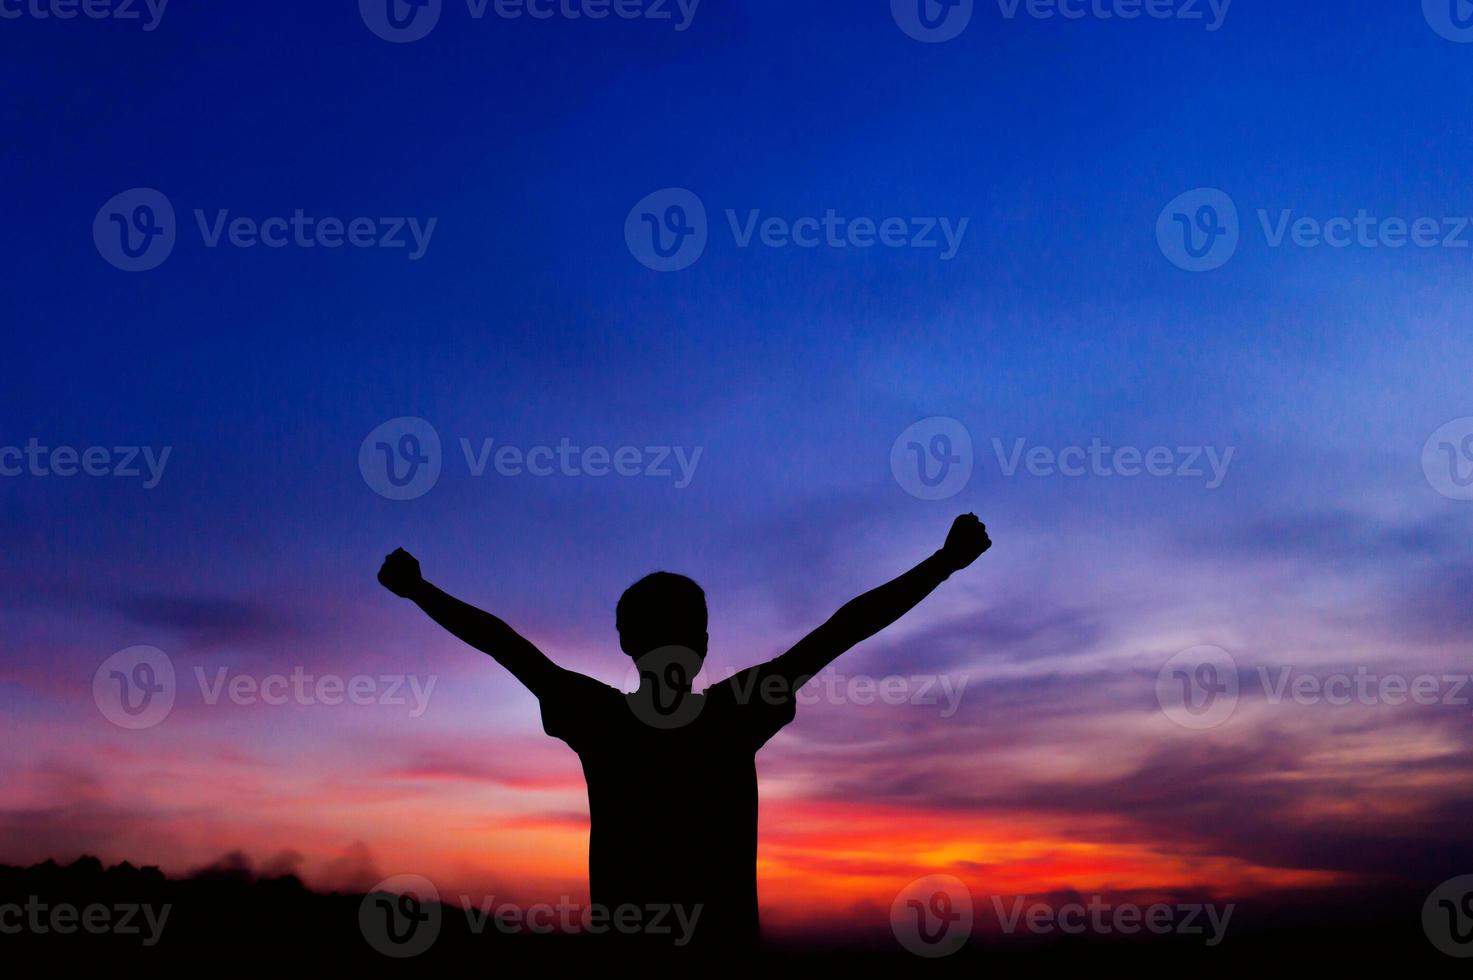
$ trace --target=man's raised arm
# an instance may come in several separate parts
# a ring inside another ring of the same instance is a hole
[[[828,620],[762,669],[764,675],[781,677],[796,689],[851,647],[887,627],[913,608],[954,572],[965,568],[992,546],[985,527],[973,513],[956,518],[942,548],[913,568],[891,581],[848,602]]]
[[[387,556],[378,574],[379,583],[395,594],[413,601],[437,623],[469,645],[489,655],[507,669],[535,695],[541,696],[564,671],[536,647],[499,618],[453,597],[424,580],[417,560],[401,548]]]

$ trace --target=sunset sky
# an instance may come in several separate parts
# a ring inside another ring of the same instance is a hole
[[[659,567],[692,575],[710,598],[713,678],[778,654],[847,600],[931,554],[956,513],[978,512],[996,547],[907,618],[834,665],[844,681],[906,677],[905,703],[818,693],[762,752],[759,881],[764,918],[776,931],[885,930],[891,899],[916,877],[955,874],[977,898],[1069,892],[1274,898],[1299,889],[1420,886],[1473,871],[1470,655],[1473,502],[1440,491],[1422,465],[1429,436],[1473,414],[1473,229],[1437,248],[1271,244],[1281,218],[1435,218],[1444,238],[1473,212],[1473,46],[1440,38],[1414,2],[1236,2],[1218,29],[1183,20],[1035,19],[980,1],[964,34],[934,45],[908,38],[884,1],[705,0],[685,31],[655,20],[477,19],[452,0],[427,38],[391,44],[369,31],[355,3],[259,2],[170,6],[155,30],[113,20],[0,19],[6,337],[0,447],[170,447],[160,477],[0,476],[0,864],[95,855],[187,873],[233,852],[322,888],[366,888],[392,873],[428,875],[444,892],[536,902],[586,894],[587,803],[576,755],[543,733],[534,698],[373,581],[384,553],[406,546],[438,585],[506,618],[561,664],[627,688],[612,612],[623,587]],[[436,221],[421,258],[409,248],[210,247],[197,219],[292,217]],[[753,210],[763,218],[966,219],[958,249],[739,244]],[[473,474],[461,448],[677,447],[696,463],[687,476]],[[92,237],[103,204],[131,188],[157,188],[177,211],[177,244],[159,268],[131,274],[109,264]],[[93,677],[108,656],[139,644],[162,649],[178,673],[173,711],[145,730],[115,726],[94,701]],[[665,188],[688,188],[707,209],[709,243],[689,269],[655,272],[632,255],[624,231],[636,202]],[[1163,207],[1196,187],[1223,190],[1241,213],[1241,244],[1219,270],[1180,269],[1157,244]],[[1232,656],[1242,691],[1230,719],[1199,731],[1178,724],[1157,700],[1157,675],[1174,654],[1206,645]],[[442,444],[439,482],[415,500],[386,499],[359,472],[364,438],[406,415],[432,424]],[[215,680],[297,672],[318,677],[403,676],[405,704],[209,703]],[[931,417],[955,419],[971,438],[972,478],[954,497],[922,500],[890,468],[896,439]],[[1265,690],[1264,680],[1357,673],[1438,680],[1438,703],[1313,703]],[[1060,475],[1009,458],[1094,445],[1171,450],[1172,475]],[[672,828],[671,854],[723,846],[694,828]],[[1175,475],[1192,450],[1206,475]]]

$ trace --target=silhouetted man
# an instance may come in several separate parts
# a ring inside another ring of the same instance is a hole
[[[754,753],[795,716],[795,691],[842,653],[896,621],[956,571],[964,569],[991,546],[984,524],[970,513],[956,519],[941,549],[896,579],[853,600],[782,655],[694,695],[690,688],[708,649],[707,612],[703,590],[687,577],[659,571],[631,585],[617,604],[616,623],[622,650],[638,664],[641,687],[630,695],[560,667],[499,618],[466,604],[424,581],[417,560],[400,548],[387,557],[377,577],[386,588],[417,603],[428,615],[460,639],[498,660],[539,699],[545,732],[563,740],[580,756],[588,788],[590,814],[590,888],[593,905],[612,913],[622,909],[634,927],[619,929],[613,916],[604,919],[606,929],[668,936],[667,946],[689,941],[703,949],[755,946],[758,928],[756,864],[758,803]]]

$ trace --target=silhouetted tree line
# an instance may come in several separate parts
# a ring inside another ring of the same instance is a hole
[[[167,963],[174,967],[273,962],[290,969],[305,963],[394,972],[439,964],[502,970],[514,967],[541,969],[568,963],[604,966],[644,959],[647,950],[609,945],[589,936],[506,934],[487,924],[478,931],[459,905],[440,905],[438,933],[424,953],[398,960],[374,949],[359,922],[365,895],[312,891],[294,874],[256,874],[246,863],[228,860],[181,878],[168,878],[156,866],[138,867],[126,862],[109,868],[90,855],[65,866],[49,860],[28,868],[0,866],[0,947],[5,963]],[[1301,896],[1298,902],[1239,907],[1236,930],[1215,949],[1184,937],[1000,936],[980,929],[966,949],[938,961],[922,961],[897,948],[886,933],[814,936],[800,943],[771,943],[765,953],[783,974],[799,975],[832,961],[887,962],[887,968],[920,968],[975,976],[979,968],[1097,969],[1109,963],[1121,967],[1164,965],[1191,970],[1192,977],[1249,969],[1387,965],[1404,975],[1439,976],[1466,973],[1467,960],[1454,960],[1435,951],[1421,931],[1419,894],[1411,891],[1357,893],[1352,890]]]

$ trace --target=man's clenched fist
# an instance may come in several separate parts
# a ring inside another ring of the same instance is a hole
[[[972,513],[956,517],[941,551],[950,569],[957,570],[965,568],[991,547],[992,543],[988,536],[985,525]]]
[[[378,582],[392,592],[401,597],[410,598],[423,581],[419,561],[400,547],[386,557],[378,574]]]

